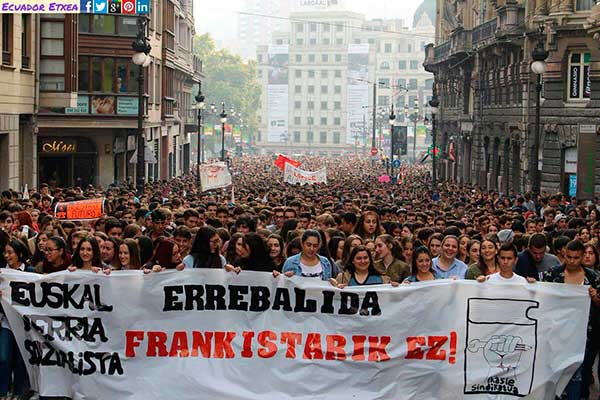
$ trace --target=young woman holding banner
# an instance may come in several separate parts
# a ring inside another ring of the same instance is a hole
[[[391,281],[389,277],[376,269],[370,252],[362,245],[353,249],[350,255],[350,261],[346,264],[344,272],[339,273],[336,278],[329,280],[331,284],[341,289],[347,286],[354,286],[373,285],[389,283],[397,287],[398,283]]]
[[[321,246],[321,236],[316,230],[306,230],[303,234],[301,240],[302,252],[287,259],[284,264],[282,272],[289,277],[296,275],[313,278],[318,278],[327,281],[331,278],[332,267],[327,258],[319,255],[318,252]],[[273,271],[275,277],[279,276],[279,272]]]
[[[438,278],[435,272],[432,268],[432,259],[431,254],[428,248],[424,246],[419,246],[414,252],[411,268],[411,275],[402,282],[406,284],[414,282],[419,282],[438,279]]]

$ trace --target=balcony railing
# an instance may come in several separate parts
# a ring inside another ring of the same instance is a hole
[[[483,24],[477,26],[473,29],[472,38],[472,43],[474,47],[479,45],[490,39],[494,38],[497,30],[497,18],[487,22]]]
[[[162,109],[162,113],[164,117],[173,117],[174,115],[175,103],[175,99],[173,98],[164,98],[163,100]]]
[[[434,61],[437,62],[441,61],[448,57],[450,52],[451,47],[451,43],[452,42],[448,41],[440,45],[435,47],[434,50]]]
[[[2,51],[2,64],[5,65],[11,65],[12,63],[12,53],[8,51]]]

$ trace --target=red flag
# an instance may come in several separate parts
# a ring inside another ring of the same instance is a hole
[[[285,163],[290,163],[292,166],[297,167],[301,165],[301,163],[295,160],[289,158],[281,154],[279,154],[279,155],[275,161],[274,160],[274,165],[276,166],[283,171],[285,168]]]
[[[449,152],[449,156],[450,160],[454,162],[456,161],[455,152],[454,143],[452,142],[450,143]]]

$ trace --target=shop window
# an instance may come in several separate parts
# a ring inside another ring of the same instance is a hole
[[[568,77],[567,81],[568,87],[567,91],[569,100],[580,100],[589,99],[591,94],[591,86],[589,73],[590,59],[590,53],[578,52],[576,53],[570,53],[567,73]]]

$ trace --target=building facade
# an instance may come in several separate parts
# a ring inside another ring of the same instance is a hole
[[[18,190],[25,184],[32,186],[37,181],[35,119],[37,90],[35,85],[37,65],[36,60],[35,38],[39,27],[38,20],[35,15],[27,14],[2,14],[1,22],[2,32],[1,42],[2,52],[2,58],[0,69],[0,133],[0,188]]]
[[[444,158],[440,161],[440,178],[477,184],[482,187],[503,192],[523,192],[531,189],[533,169],[540,171],[542,191],[550,193],[559,191],[583,199],[593,199],[600,189],[598,169],[600,162],[596,149],[599,144],[596,130],[600,93],[600,75],[598,42],[593,38],[599,27],[594,1],[580,0],[519,0],[468,0],[461,2],[437,0],[436,44],[428,47],[425,67],[435,75],[435,85],[440,101],[437,136],[440,147],[447,152],[452,145],[456,150],[456,163]],[[536,75],[531,71],[532,51],[540,40],[549,53],[546,72],[542,76],[540,111],[541,115],[538,162],[535,166],[536,106]]]
[[[139,69],[132,61],[133,51],[131,45],[138,31],[137,17],[109,15],[43,15],[40,20],[40,94],[37,141],[39,181],[62,186],[120,183],[134,180],[136,165]],[[150,16],[146,34],[150,42],[152,63],[143,69],[144,120],[143,124],[146,152],[146,179],[165,179],[188,171],[190,166],[191,140],[186,124],[196,119],[191,111],[192,97],[192,86],[200,80],[201,62],[191,53],[194,30],[191,1],[154,0],[151,5]]]
[[[290,24],[286,20],[290,12],[292,4],[292,0],[245,0],[244,11],[238,15],[237,26],[237,32],[238,42],[235,50],[245,59],[256,59],[256,54],[257,46],[271,41],[272,35],[275,32],[285,30],[286,24]]]
[[[370,150],[374,121],[378,147],[382,147],[381,137],[387,130],[387,116],[393,103],[399,110],[399,123],[406,123],[405,113],[417,111],[422,115],[422,105],[431,96],[432,75],[423,69],[425,45],[434,38],[434,15],[422,11],[415,20],[414,26],[405,26],[402,20],[366,20],[364,15],[335,8],[315,11],[293,12],[290,16],[290,25],[287,31],[274,33],[270,44],[259,46],[257,52],[258,78],[262,91],[259,128],[253,142],[265,152],[310,153],[333,156],[351,152],[364,152]],[[374,106],[377,114],[386,118],[373,118]],[[379,120],[386,120],[383,130]]]

